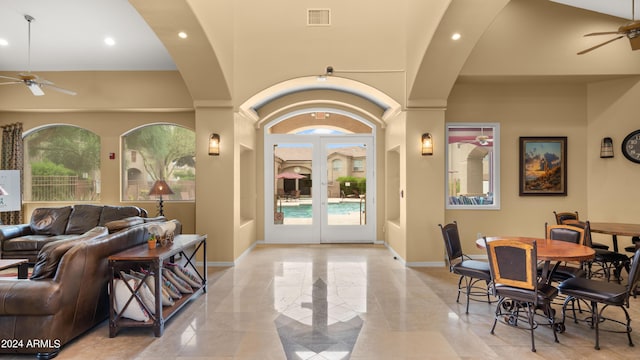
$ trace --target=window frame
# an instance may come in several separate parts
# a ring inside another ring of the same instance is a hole
[[[450,122],[445,124],[445,183],[445,190],[444,195],[445,209],[450,210],[500,210],[500,123],[476,122]],[[491,128],[493,133],[492,140],[493,138],[492,150],[488,152],[491,156],[489,165],[490,169],[489,173],[491,177],[489,181],[491,185],[489,191],[493,193],[493,204],[450,204],[450,173],[451,169],[450,162],[450,146],[449,141],[451,129],[459,129],[461,128],[474,128],[483,129]]]

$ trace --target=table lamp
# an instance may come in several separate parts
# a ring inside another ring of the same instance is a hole
[[[164,216],[163,209],[163,200],[162,195],[169,195],[174,194],[172,190],[164,180],[157,180],[153,185],[150,191],[149,190],[149,195],[158,195],[159,197],[158,211],[158,215]]]

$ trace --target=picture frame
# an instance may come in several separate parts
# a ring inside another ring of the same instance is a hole
[[[520,137],[519,156],[519,196],[567,196],[567,137]]]

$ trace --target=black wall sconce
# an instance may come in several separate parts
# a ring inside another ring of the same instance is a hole
[[[220,135],[215,133],[212,133],[210,138],[209,141],[209,152],[208,152],[210,156],[219,156],[220,154]]]
[[[600,158],[612,158],[614,157],[613,148],[613,143],[612,138],[608,137],[606,137],[602,139],[600,152]]]
[[[421,144],[421,152],[422,156],[433,155],[433,144],[432,137],[430,133],[424,133],[423,135],[422,133]]]

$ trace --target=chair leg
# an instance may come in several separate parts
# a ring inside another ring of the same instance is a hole
[[[457,294],[456,302],[459,302],[459,299],[461,291],[461,286],[462,282],[465,277],[464,276],[460,276],[458,283],[458,296]]]
[[[498,318],[500,316],[501,312],[500,310],[505,299],[506,298],[500,298],[497,303],[494,319],[494,322],[490,332],[492,334],[494,334],[494,331],[497,324]]]
[[[531,335],[531,350],[532,352],[536,352],[535,344],[534,327],[535,306],[531,304],[527,304],[526,307],[528,319]]]
[[[600,315],[598,309],[598,304],[595,300],[591,302],[592,310],[592,325],[591,323],[592,329],[595,324],[595,348],[596,350],[600,350],[599,341],[599,329]]]
[[[464,313],[468,314],[469,312],[469,306],[471,290],[473,279],[466,279],[466,312]]]

